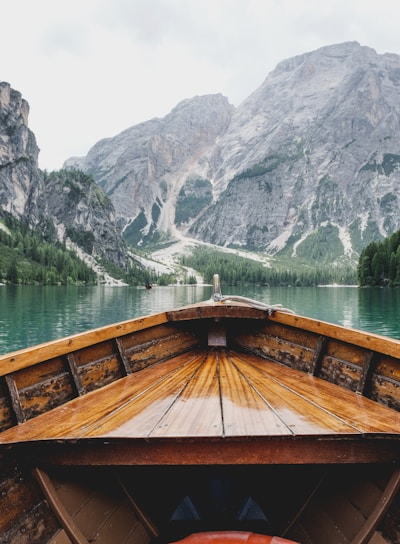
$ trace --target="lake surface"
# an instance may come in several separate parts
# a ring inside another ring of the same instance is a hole
[[[112,323],[209,299],[212,291],[211,286],[181,286],[153,287],[150,291],[143,288],[98,286],[94,287],[70,286],[66,287],[50,286],[41,287],[25,286],[0,286],[0,353],[4,353],[39,343]],[[222,286],[223,295],[236,294],[249,297],[270,304],[280,304],[302,315],[400,339],[400,289],[342,287],[266,288],[248,286],[237,288]]]

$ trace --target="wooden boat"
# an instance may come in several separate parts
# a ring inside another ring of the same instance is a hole
[[[384,544],[400,542],[400,341],[337,326],[243,299],[221,296],[218,278],[210,301],[119,323],[0,356],[0,467],[0,543],[103,544],[160,544],[184,540],[187,544],[266,543],[298,542],[304,544]]]

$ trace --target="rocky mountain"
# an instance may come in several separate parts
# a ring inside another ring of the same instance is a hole
[[[49,174],[41,172],[38,167],[38,158],[39,150],[33,133],[28,127],[29,106],[26,100],[6,82],[0,82],[0,214],[7,213],[33,227],[42,227],[47,229],[50,221],[60,241],[66,241],[74,250],[78,249],[81,255],[95,265],[96,259],[106,259],[118,266],[125,266],[129,258],[127,252],[115,223],[115,211],[111,202],[89,176],[79,171],[62,171]]]
[[[32,222],[37,222],[41,213],[42,204],[40,197],[43,193],[42,178],[37,166],[39,150],[34,135],[28,128],[29,105],[19,92],[15,90],[6,82],[0,82],[0,208],[10,213],[16,217],[29,217]]]
[[[91,173],[98,184],[112,200],[118,215],[119,224],[125,231],[125,235],[130,242],[139,243],[170,232],[174,225],[176,201],[183,185],[192,177],[201,177],[208,178],[210,167],[209,158],[213,153],[217,140],[226,130],[230,123],[234,108],[223,95],[212,95],[192,98],[181,102],[163,119],[156,118],[141,124],[131,127],[114,137],[99,141],[84,158],[74,158],[67,160],[64,166],[68,168],[79,168],[86,172]]]
[[[114,137],[99,141],[85,157],[69,159],[64,167],[78,167],[91,174],[114,204],[118,223],[128,241],[139,243],[164,237],[186,236],[224,246],[245,248],[271,254],[283,253],[293,257],[331,262],[357,259],[359,250],[371,240],[381,238],[400,228],[399,200],[400,158],[400,56],[392,54],[377,54],[373,49],[351,42],[326,47],[281,62],[250,97],[235,109],[222,95],[203,96],[183,101],[164,119],[154,119],[128,129]]]
[[[320,258],[352,254],[372,239],[387,235],[400,227],[399,201],[400,159],[400,57],[396,55],[379,55],[373,50],[355,43],[346,43],[299,56],[280,63],[264,82],[235,112],[229,128],[215,150],[212,178],[217,194],[215,202],[191,228],[192,235],[214,243],[239,245],[271,252],[289,250],[292,255]]]
[[[46,199],[46,216],[50,217],[56,228],[60,240],[67,239],[71,247],[78,247],[91,258],[92,263],[98,258],[107,260],[124,269],[128,261],[128,252],[121,238],[121,234],[115,223],[116,218],[114,207],[109,199],[89,175],[85,174],[81,171],[69,171],[63,170],[59,172],[53,172],[44,175],[44,183]]]

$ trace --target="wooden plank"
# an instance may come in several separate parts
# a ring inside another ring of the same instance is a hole
[[[57,357],[35,365],[13,374],[19,393],[26,419],[31,419],[41,413],[46,412],[70,400],[76,396],[71,378],[66,365],[65,358]]]
[[[167,322],[167,317],[166,313],[160,313],[152,316],[138,318],[95,329],[91,331],[77,334],[58,340],[48,342],[32,347],[13,352],[0,356],[0,376],[5,375],[18,370],[29,367],[43,361],[67,354],[71,352],[76,351],[100,342],[159,325]]]
[[[8,389],[9,394],[13,410],[17,423],[20,424],[26,421],[24,410],[23,410],[19,394],[13,375],[9,375],[5,376],[5,382]]]
[[[300,508],[293,518],[289,522],[287,526],[282,533],[283,538],[284,537],[291,533],[291,528],[296,527],[303,513],[304,513],[316,494],[319,490],[324,482],[327,476],[327,472],[325,472],[316,482],[303,502]]]
[[[111,356],[89,362],[88,364],[81,366],[79,370],[82,384],[86,393],[92,391],[99,389],[122,378],[124,374],[121,369],[119,358],[115,352]]]
[[[326,345],[327,341],[326,337],[322,336],[321,335],[318,339],[316,350],[315,350],[311,366],[309,373],[312,375],[318,375],[319,372],[322,364],[322,358]]]
[[[400,359],[400,340],[390,338],[368,332],[368,333],[345,327],[328,323],[310,318],[299,316],[277,311],[268,319],[294,327],[311,331],[321,335],[331,337],[340,341],[359,346],[369,350],[378,352]]]
[[[251,365],[242,358],[236,357],[235,363],[239,369],[246,377],[252,385],[271,407],[287,427],[289,433],[296,435],[353,434],[358,433],[357,429],[323,409],[317,404],[298,392],[297,388],[281,381],[271,374],[264,370],[259,372],[257,368]],[[298,372],[299,377],[313,378],[307,374]],[[275,371],[278,367],[272,363],[267,367],[275,366]],[[261,362],[266,366],[268,362]],[[284,369],[280,368],[280,374]]]
[[[385,539],[383,537],[380,533],[376,532],[372,535],[372,536],[370,540],[369,539],[368,544],[392,544],[389,542]]]
[[[136,524],[133,528],[131,534],[123,544],[149,544],[151,541],[147,532],[144,527],[140,524]]]
[[[79,396],[83,395],[85,391],[84,390],[78,371],[76,365],[74,356],[72,353],[68,353],[66,357],[67,362],[70,374],[71,374],[72,380],[76,391]]]
[[[320,497],[318,503],[334,524],[349,541],[353,538],[364,523],[365,519],[361,512],[349,501],[346,495],[341,489],[337,490],[333,489],[328,496]]]
[[[331,383],[352,391],[356,392],[361,376],[361,367],[353,364],[345,360],[340,360],[326,354],[323,358],[321,368],[318,377]]]
[[[26,474],[17,467],[15,459],[2,460],[1,469],[0,494],[0,542],[4,533],[8,533],[20,527],[22,531],[24,524],[27,531],[35,532],[34,523],[30,517],[35,517],[35,512],[43,510],[40,505],[44,502],[43,497],[34,480],[29,474]],[[51,525],[48,513],[42,512],[47,524]]]
[[[45,441],[21,443],[12,446],[15,454],[28,455],[30,459],[37,459],[50,465],[81,466],[179,465],[204,464],[227,465],[258,464],[317,464],[392,463],[399,459],[399,441],[348,437],[333,439],[329,435],[325,438],[321,436],[316,444],[315,437],[221,437],[153,438],[76,440]]]
[[[61,529],[52,537],[48,544],[73,544],[71,540],[68,536],[64,529]]]
[[[51,479],[54,487],[60,500],[63,504],[70,515],[74,517],[84,504],[89,500],[93,493],[93,490],[82,481],[77,481],[72,478],[60,481],[52,475]]]
[[[221,436],[223,431],[217,364],[215,352],[210,352],[204,362],[193,376],[169,410],[160,421],[152,433],[150,437],[171,436],[177,437],[182,436],[188,437],[199,436]]]
[[[219,357],[219,367],[221,390],[221,397],[223,416],[224,434],[228,436],[253,435],[280,435],[289,433],[287,428],[278,416],[253,387],[248,382],[226,355],[221,353]]]
[[[363,526],[351,542],[351,544],[366,544],[372,536],[381,520],[382,520],[397,493],[400,488],[400,468],[396,468],[393,473],[379,501]]]
[[[51,481],[47,474],[42,470],[36,467],[33,472],[49,503],[54,513],[71,540],[73,544],[88,544],[88,541],[65,508],[61,502]]]
[[[150,537],[153,539],[159,537],[160,531],[153,522],[145,513],[139,506],[131,494],[128,490],[125,484],[122,479],[120,474],[117,474],[117,480],[123,492],[127,498],[130,505],[137,518],[138,518]]]
[[[135,387],[128,402],[124,403],[122,407],[118,407],[93,425],[85,428],[81,433],[82,437],[94,438],[99,436],[108,437],[145,437],[150,436],[186,385],[196,372],[203,361],[203,354],[187,359],[184,365],[179,366],[158,380],[151,379],[146,385],[145,394],[143,394],[138,379],[134,383]]]
[[[397,412],[359,395],[320,379],[298,371],[292,370],[288,371],[279,365],[265,361],[253,356],[246,356],[246,360],[266,378],[275,380],[303,396],[309,398],[311,402],[327,413],[345,422],[352,428],[352,432],[371,433],[388,433],[389,435],[400,434],[400,414]]]
[[[347,493],[349,500],[360,510],[366,519],[370,514],[382,495],[382,490],[377,487],[374,483],[367,479],[363,478],[355,482],[355,484],[350,487]]]
[[[301,372],[288,369],[255,356],[241,355],[230,352],[228,359],[220,350],[221,369],[217,365],[216,352],[196,352],[192,356],[185,354],[128,376],[92,393],[85,395],[16,427],[11,428],[0,434],[0,443],[34,440],[109,437],[180,436],[217,436],[224,434],[222,418],[225,419],[226,435],[254,436],[259,435],[327,435],[367,433],[395,435],[400,433],[400,414],[359,395],[340,389],[329,383]],[[198,374],[194,374],[203,357],[207,357]],[[223,396],[221,401],[218,377],[218,370]],[[221,415],[221,405],[225,414]]]
[[[367,351],[365,355],[365,359],[359,383],[357,387],[357,392],[364,395],[365,392],[375,368],[377,360],[377,356],[373,353],[375,352]]]
[[[320,504],[313,503],[307,510],[302,520],[302,524],[307,532],[310,536],[313,543],[324,544],[349,544],[348,540],[342,533],[336,524],[329,517]]]
[[[141,345],[148,344],[152,342],[155,343],[161,340],[170,337],[175,334],[182,334],[182,330],[174,324],[166,323],[133,332],[122,337],[123,342],[126,352],[141,346]]]
[[[137,345],[129,349],[125,349],[130,364],[133,371],[136,371],[150,365],[167,359],[189,350],[196,349],[198,342],[191,334],[180,331],[174,333],[167,336],[163,336],[162,338]]]
[[[127,357],[125,348],[123,342],[124,341],[120,338],[116,338],[115,340],[117,348],[125,375],[128,375],[132,373],[132,371]]]
[[[277,337],[267,337],[257,336],[251,337],[237,337],[235,340],[240,347],[268,359],[279,362],[296,369],[308,372],[311,368],[314,356],[314,349],[307,348],[296,343]]]
[[[201,303],[174,310],[167,312],[168,321],[179,321],[205,319],[236,318],[241,318],[263,320],[268,319],[269,315],[268,310],[260,309],[238,303],[212,303],[208,301],[205,303]]]
[[[122,503],[107,512],[107,516],[101,520],[98,520],[98,524],[96,530],[92,532],[92,535],[89,541],[92,542],[119,544],[125,544],[132,534],[136,533],[136,529],[140,524],[133,516],[133,514],[127,503]],[[145,533],[142,544],[149,542],[150,538]],[[137,540],[137,544],[141,544],[139,540]]]
[[[132,406],[135,400],[162,382],[170,375],[172,381],[177,369],[192,361],[195,356],[182,355],[164,363],[144,370],[126,377],[96,391],[74,399],[68,403],[28,421],[22,425],[13,427],[0,434],[0,443],[14,442],[44,439],[76,438],[83,435],[88,436],[92,430],[101,425],[101,420],[106,418],[116,410],[120,412],[123,407]],[[106,434],[112,430],[109,423],[106,423]],[[122,423],[117,418],[118,424]],[[118,414],[114,414],[116,418]]]
[[[120,498],[113,498],[112,493],[108,494],[100,491],[93,494],[88,501],[84,503],[74,517],[74,521],[80,529],[83,534],[90,543],[96,540],[103,528],[105,523],[107,524],[114,515],[115,511],[121,507]],[[115,527],[115,538],[112,542],[116,544],[123,541],[120,534],[117,536],[118,529],[122,529],[125,538],[128,531],[125,526],[119,519],[119,525]],[[135,523],[132,512],[127,512],[131,515],[128,517],[130,526]],[[110,542],[110,540],[106,540],[103,542]]]

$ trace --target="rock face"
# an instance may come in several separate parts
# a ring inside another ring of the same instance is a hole
[[[19,220],[23,220],[32,227],[47,227],[49,220],[55,226],[59,241],[69,240],[87,254],[95,258],[105,258],[119,266],[124,266],[128,259],[127,252],[122,241],[120,232],[115,226],[115,211],[111,202],[89,176],[81,172],[70,171],[45,174],[38,169],[39,150],[34,135],[28,127],[29,106],[18,91],[13,90],[8,83],[0,82],[0,217],[3,210]]]
[[[396,55],[377,55],[373,50],[353,42],[325,48],[281,62],[260,87],[236,110],[229,128],[215,150],[213,179],[217,194],[216,203],[190,228],[194,236],[219,244],[241,245],[272,252],[284,249],[299,256],[320,258],[352,254],[373,238],[386,235],[400,228],[399,202],[400,154],[400,58]]]
[[[139,238],[145,239],[154,234],[155,229],[162,233],[168,233],[174,225],[176,199],[182,186],[190,175],[197,177],[207,177],[210,169],[209,158],[214,150],[217,138],[223,134],[229,125],[234,109],[222,95],[199,96],[181,102],[164,119],[154,119],[130,128],[112,138],[101,140],[91,149],[86,157],[69,159],[64,166],[68,168],[75,167],[91,173],[96,181],[111,199],[116,209],[120,225],[127,228],[127,235],[141,231]]]
[[[37,162],[39,151],[34,135],[28,128],[29,105],[22,97],[20,93],[11,88],[7,82],[0,82],[0,208],[17,217],[28,217],[32,223],[37,223],[42,205],[40,197],[43,191],[41,176],[37,166]]]
[[[81,171],[62,171],[44,175],[44,180],[46,199],[46,215],[52,219],[61,240],[68,239],[87,254],[94,258],[104,258],[122,268],[127,264],[127,251],[121,238],[121,234],[115,224],[115,210],[110,200],[95,183],[92,178]]]
[[[400,228],[399,199],[400,159],[400,57],[393,54],[378,55],[373,49],[351,42],[327,47],[281,62],[252,95],[235,110],[221,95],[198,97],[182,102],[165,118],[151,120],[95,145],[84,158],[68,160],[64,165],[78,167],[91,173],[113,202],[120,226],[139,243],[151,238],[173,234],[177,228],[200,240],[226,246],[247,248],[272,254],[281,252],[300,258],[331,261],[357,258],[357,252],[371,240],[387,235]],[[190,192],[196,197],[197,179],[211,188],[213,198],[189,203],[196,212],[188,213],[181,207]],[[180,216],[175,220],[175,210],[178,203]]]

